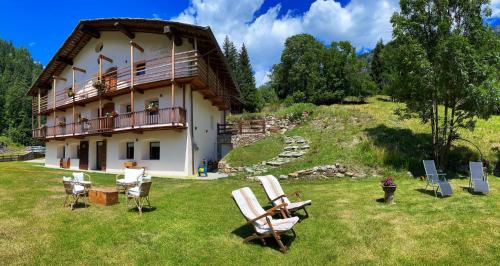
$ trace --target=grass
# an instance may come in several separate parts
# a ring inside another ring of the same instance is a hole
[[[312,216],[296,226],[298,238],[293,241],[289,253],[284,255],[278,252],[272,240],[268,248],[259,243],[243,244],[242,239],[250,234],[251,230],[230,198],[231,190],[249,185],[261,203],[265,205],[265,197],[258,183],[237,179],[210,181],[182,180],[155,178],[151,193],[151,200],[155,209],[140,216],[135,210],[127,210],[124,205],[124,197],[120,195],[121,204],[107,207],[97,205],[73,210],[61,207],[64,197],[61,177],[67,171],[42,168],[35,164],[15,162],[0,164],[0,256],[0,264],[34,265],[89,264],[219,265],[334,264],[354,265],[365,264],[426,264],[430,265],[471,264],[494,264],[500,260],[500,193],[500,180],[490,176],[491,193],[487,196],[473,195],[463,189],[468,184],[466,179],[452,179],[455,194],[450,198],[437,199],[422,190],[424,182],[404,177],[395,178],[398,185],[394,205],[386,205],[377,201],[383,194],[375,178],[356,180],[345,179],[282,181],[285,191],[302,190],[304,197],[314,202],[308,210]],[[114,186],[114,176],[105,174],[91,174],[95,186]]]
[[[246,146],[237,148],[232,151],[227,155],[226,160],[230,162],[232,166],[242,166],[255,164],[263,161],[268,160],[278,155],[283,149],[283,136],[276,134],[265,138],[251,145]]]
[[[390,102],[381,97],[373,97],[368,99],[366,104],[354,104],[308,107],[312,112],[312,116],[298,127],[286,133],[286,135],[301,135],[308,139],[311,145],[311,151],[300,159],[271,171],[272,175],[287,174],[294,171],[319,165],[338,163],[345,164],[351,170],[365,173],[369,176],[378,175],[394,175],[405,176],[409,170],[416,177],[424,174],[420,160],[431,157],[431,145],[430,126],[422,124],[418,119],[402,120],[393,113],[395,109],[402,106],[402,104]],[[478,120],[475,131],[460,130],[462,137],[475,143],[481,150],[485,158],[493,162],[500,160],[500,153],[495,149],[500,149],[500,116],[493,116],[488,121]],[[466,142],[460,140],[455,142],[452,151],[453,165],[458,167],[446,169],[450,177],[459,177],[464,174],[469,160],[479,160],[479,154],[475,148]],[[231,164],[239,165],[245,162],[253,162],[255,157],[261,154],[277,154],[276,146],[263,145],[259,144],[272,142],[273,135],[270,139],[265,139],[253,147],[237,148],[232,151],[226,159]]]

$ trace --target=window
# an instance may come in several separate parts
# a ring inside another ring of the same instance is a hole
[[[126,145],[126,159],[134,159],[134,142],[127,142]]]
[[[126,106],[126,113],[131,113],[131,105],[129,104],[127,105]]]
[[[150,142],[150,160],[159,160],[160,158],[160,142]]]
[[[145,75],[146,73],[146,63],[142,62],[144,63],[140,63],[136,64],[136,76],[138,76]]]

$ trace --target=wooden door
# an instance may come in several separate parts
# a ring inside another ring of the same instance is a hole
[[[114,113],[115,109],[114,103],[113,102],[109,102],[109,103],[104,104],[103,108],[102,106],[101,117],[103,117],[101,121],[101,129],[108,129],[110,130],[114,128],[114,117],[110,116],[107,116],[107,114],[111,114]]]
[[[97,170],[106,171],[106,159],[107,147],[106,140],[102,140],[104,141],[97,141],[96,144],[96,168]]]
[[[103,75],[103,79],[106,86],[106,91],[113,91],[117,89],[117,68],[115,67],[110,67]]]
[[[84,170],[88,170],[88,165],[89,147],[89,142],[87,141],[82,141],[80,142],[79,151],[79,169]]]

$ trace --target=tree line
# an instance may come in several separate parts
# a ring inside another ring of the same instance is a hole
[[[42,71],[42,65],[35,62],[26,48],[15,48],[11,42],[7,42],[0,39],[0,135],[6,136],[16,143],[27,145],[33,144],[33,140],[31,137],[31,98],[26,96],[26,92],[34,81]]]

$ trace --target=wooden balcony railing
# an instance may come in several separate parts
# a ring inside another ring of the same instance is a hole
[[[177,128],[182,128],[186,126],[186,110],[180,107],[162,108],[155,112],[142,111],[131,113],[120,114],[114,117],[102,117],[90,119],[82,122],[70,123],[62,125],[38,128],[33,130],[33,138],[42,139],[57,138],[75,136],[80,136],[131,130],[150,129],[168,127]]]
[[[265,134],[266,125],[265,118],[260,120],[253,120],[239,121],[235,123],[217,124],[217,131],[219,135],[224,134],[232,134],[230,135],[239,134]]]
[[[97,73],[91,78],[75,84],[70,93],[64,90],[57,90],[55,97],[51,94],[40,97],[40,102],[37,97],[33,97],[32,106],[33,113],[37,113],[40,105],[40,112],[48,111],[63,106],[68,106],[72,104],[87,101],[111,94],[115,91],[130,88],[133,80],[133,86],[136,87],[162,81],[167,81],[172,79],[172,54],[166,54],[136,62],[142,67],[136,67],[133,72],[134,78],[131,80],[131,74],[130,65],[125,66],[113,69],[103,74],[101,79]],[[225,91],[224,86],[212,69],[208,65],[203,58],[198,55],[196,50],[174,53],[174,71],[175,79],[193,77],[197,77],[201,79],[213,93],[216,96],[220,96],[225,99]]]

